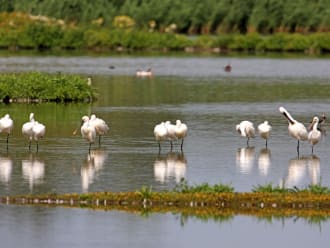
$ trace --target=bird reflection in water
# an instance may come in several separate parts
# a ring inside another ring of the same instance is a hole
[[[93,183],[98,172],[102,169],[107,158],[107,154],[108,154],[105,150],[101,149],[97,149],[95,150],[91,150],[87,155],[86,159],[85,159],[82,167],[81,168],[81,177],[82,191],[84,192],[88,192],[89,186]]]
[[[4,183],[8,183],[10,180],[12,171],[13,163],[13,162],[9,155],[4,155],[0,156],[0,181]]]
[[[310,181],[308,184],[314,185],[319,183],[320,175],[320,160],[317,156],[313,155],[309,156],[303,156],[293,159],[289,160],[288,174],[283,183],[283,187],[287,188],[298,187],[303,181],[306,176],[308,176]]]
[[[32,191],[35,184],[41,184],[44,177],[45,171],[45,163],[35,154],[30,153],[28,158],[24,160],[22,160],[22,170],[23,178],[29,182],[29,187],[31,191]]]
[[[245,174],[246,174],[250,173],[254,163],[255,148],[253,147],[248,147],[250,146],[243,148],[239,148],[236,153],[236,163],[239,167],[241,172]]]
[[[271,153],[270,149],[266,148],[264,148],[260,150],[258,157],[258,168],[261,175],[267,176],[268,174],[271,163]]]
[[[176,183],[179,183],[182,178],[185,178],[186,172],[187,161],[183,153],[181,152],[169,152],[168,154],[164,155],[159,155],[155,161],[154,164],[154,175],[156,180],[162,183],[168,182],[171,178],[175,179]]]

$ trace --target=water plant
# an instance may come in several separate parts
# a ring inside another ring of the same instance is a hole
[[[75,75],[67,75],[59,73],[55,74],[36,72],[29,72],[25,73],[8,73],[0,74],[0,97],[3,101],[30,102],[34,102],[53,101],[57,102],[80,101],[89,102],[95,99],[95,92],[91,85],[87,84],[87,80],[81,76]]]
[[[221,184],[210,185],[207,183],[203,183],[199,185],[191,186],[189,186],[187,181],[183,178],[182,178],[179,183],[175,186],[173,190],[176,192],[187,193],[225,193],[234,192],[234,188],[229,185]]]

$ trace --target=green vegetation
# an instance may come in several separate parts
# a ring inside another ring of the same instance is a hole
[[[87,80],[75,75],[51,74],[35,72],[29,72],[27,73],[12,73],[0,74],[0,98],[5,102],[31,102],[52,101],[59,102],[80,101],[84,101],[86,102],[91,101],[96,97],[91,86],[87,84]]]
[[[302,52],[310,54],[330,53],[330,19],[327,14],[330,10],[330,0],[320,0],[313,2],[306,0],[300,0],[293,3],[282,0],[277,1],[271,0],[221,0],[208,0],[202,3],[196,0],[165,0],[160,2],[156,0],[123,0],[76,1],[66,0],[56,1],[46,0],[42,1],[0,0],[0,22],[0,48],[7,49],[84,49],[122,51],[151,50],[162,50],[213,51],[222,52],[233,51],[256,52]]]
[[[0,11],[10,12],[14,11],[29,13],[33,15],[42,15],[64,20],[69,23],[87,25],[91,24],[108,27],[116,26],[149,30],[174,31],[188,34],[243,33],[255,31],[260,33],[293,32],[305,33],[310,32],[322,32],[330,30],[330,4],[329,0],[297,0],[293,1],[279,0],[207,0],[203,1],[195,0],[99,0],[92,1],[86,0],[62,0],[58,1],[50,0],[0,0]],[[124,19],[117,17],[127,16],[131,19]]]
[[[188,193],[227,193],[234,192],[234,188],[228,185],[220,184],[216,184],[212,186],[207,183],[204,183],[200,185],[190,186],[189,186],[187,181],[183,179],[181,179],[180,183],[175,186],[174,190],[175,192]]]

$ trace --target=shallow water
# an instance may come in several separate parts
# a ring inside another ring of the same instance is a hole
[[[184,177],[190,184],[207,183],[212,184],[219,183],[230,184],[237,191],[251,191],[255,186],[269,184],[303,188],[316,183],[330,187],[329,150],[329,137],[325,135],[312,154],[309,143],[301,143],[299,157],[296,150],[296,142],[287,134],[287,122],[277,109],[284,105],[296,119],[308,125],[314,115],[329,114],[330,99],[329,70],[325,70],[330,64],[328,59],[294,59],[191,57],[185,58],[167,57],[56,57],[52,56],[20,57],[0,57],[0,71],[38,70],[52,72],[75,73],[92,76],[93,83],[99,94],[98,101],[92,104],[36,104],[26,105],[18,104],[2,105],[0,114],[10,113],[16,125],[7,150],[5,144],[5,135],[0,137],[0,195],[11,195],[29,193],[58,192],[118,191],[139,190],[143,186],[151,186],[154,191],[171,189]],[[284,245],[299,233],[303,238],[296,242],[301,248],[311,244],[326,244],[330,224],[326,220],[319,226],[304,220],[285,219],[268,222],[251,217],[239,216],[221,223],[211,219],[206,222],[191,217],[182,227],[181,216],[156,214],[145,218],[131,214],[115,212],[96,212],[88,210],[29,208],[1,205],[0,210],[7,217],[3,220],[1,238],[9,236],[8,247],[16,246],[25,240],[26,247],[40,246],[47,242],[55,246],[70,244],[81,247],[93,244],[102,247],[110,245],[125,246],[135,243],[135,247],[153,247],[157,243],[166,246],[180,244],[194,247],[208,241],[215,245],[221,241],[232,247],[241,247],[236,238],[237,234],[243,235],[247,242],[262,238],[268,245],[277,244],[274,239],[279,234]],[[178,141],[171,152],[169,142],[163,142],[160,154],[153,136],[153,125],[165,120],[174,121],[180,119],[189,125],[189,133],[181,153]],[[110,133],[102,138],[100,147],[96,142],[92,147],[91,155],[88,151],[88,145],[80,136],[71,134],[79,126],[82,115],[95,113],[110,124]],[[267,119],[274,128],[266,150],[264,139],[257,137],[250,141],[249,147],[235,130],[235,125],[246,119],[253,121],[256,125]],[[39,153],[33,145],[30,153],[21,132],[21,125],[27,121],[30,112],[34,112],[37,120],[47,125],[46,137],[39,143]],[[137,68],[144,68],[153,66],[155,75],[151,78],[136,78],[134,74]],[[24,226],[33,226],[24,230],[24,239],[18,240],[8,234]],[[221,67],[229,61],[234,65],[232,73],[225,73]],[[63,227],[68,225],[73,227],[69,237]],[[196,233],[203,233],[201,239],[194,239]],[[92,240],[84,240],[88,232]],[[59,233],[55,236],[49,235],[55,231]],[[114,65],[116,69],[109,69],[109,65]],[[261,231],[264,235],[255,235]]]

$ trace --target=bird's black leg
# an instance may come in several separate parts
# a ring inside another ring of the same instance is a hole
[[[183,151],[183,147],[184,139],[182,139],[181,146],[181,151]]]

